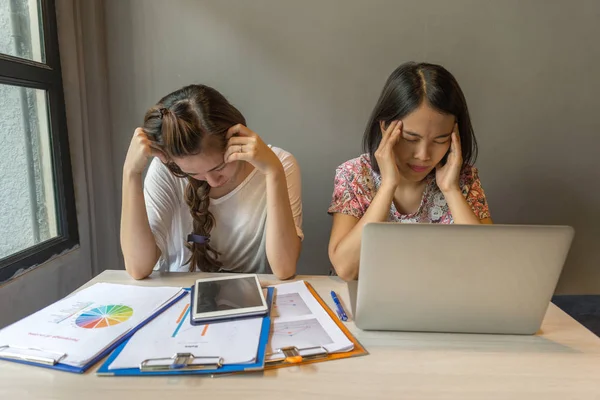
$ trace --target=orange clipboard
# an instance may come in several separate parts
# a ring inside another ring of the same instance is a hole
[[[323,347],[314,347],[307,349],[299,349],[295,347],[287,347],[282,349],[278,349],[278,353],[281,353],[283,358],[275,360],[265,360],[265,370],[294,366],[347,358],[370,354],[350,332],[347,328],[338,318],[336,314],[332,311],[309,283],[305,281],[304,282],[310,292],[331,318],[353,344],[353,349],[347,352],[328,353]],[[310,351],[311,355],[305,356],[300,355],[300,351],[306,350]]]

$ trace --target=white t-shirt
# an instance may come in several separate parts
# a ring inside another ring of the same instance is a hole
[[[272,273],[266,255],[266,220],[267,210],[266,177],[255,168],[246,179],[231,192],[217,199],[210,199],[209,210],[215,218],[215,225],[210,233],[210,245],[221,254],[218,259],[223,263],[222,272]],[[192,233],[193,221],[184,196],[187,179],[175,177],[159,159],[155,158],[151,163],[144,181],[144,194],[149,223],[158,247],[162,254],[155,268],[164,271],[189,271],[189,264],[185,264],[190,258],[191,254],[185,245],[188,234]],[[301,176],[298,164],[293,155],[281,149],[274,147],[272,149],[281,161],[285,172],[291,208],[298,236],[303,240],[302,223]]]

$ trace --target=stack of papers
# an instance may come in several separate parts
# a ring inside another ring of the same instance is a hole
[[[190,325],[190,297],[188,293],[173,306],[141,329],[129,340],[123,349],[108,367],[109,370],[136,368],[145,360],[169,358],[178,353],[190,353],[197,358],[221,358],[224,365],[235,364],[250,364],[256,362],[260,339],[263,317],[234,320],[203,325]]]
[[[162,308],[183,294],[184,289],[175,287],[146,287],[104,283],[97,283],[49,306],[5,328],[0,331],[0,357],[34,360],[35,356],[51,357],[56,362],[75,367],[82,367],[88,364],[142,323],[150,318]]]
[[[308,350],[309,348],[322,347],[329,353],[345,352],[350,351],[354,348],[354,344],[344,333],[332,319],[309,290],[304,281],[299,281],[290,283],[275,285],[276,293],[272,316],[273,323],[267,348],[267,360],[275,360],[282,357],[278,350],[287,347],[297,347],[301,356],[307,356],[313,354],[314,350]]]

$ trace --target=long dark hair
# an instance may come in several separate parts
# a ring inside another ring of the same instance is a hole
[[[144,119],[143,130],[156,147],[163,151],[168,158],[194,155],[203,152],[204,137],[210,137],[212,145],[224,150],[227,142],[226,135],[229,128],[237,124],[247,124],[243,115],[216,90],[204,85],[188,85],[162,98],[157,105],[148,110]],[[210,201],[209,196],[210,187],[206,181],[200,181],[182,172],[174,162],[168,161],[166,165],[174,175],[188,180],[185,192],[185,199],[193,219],[193,234],[208,237],[215,224],[215,219],[208,209]],[[218,261],[219,253],[208,243],[185,242],[185,246],[193,253],[188,261],[190,273],[198,268],[202,271],[215,272],[223,265]]]
[[[442,113],[453,115],[457,120],[462,150],[463,166],[474,164],[477,157],[478,149],[465,97],[458,83],[452,74],[443,67],[439,65],[424,63],[407,62],[399,66],[388,78],[366,126],[363,138],[363,147],[365,152],[369,153],[372,166],[375,171],[380,173],[375,154],[382,138],[379,121],[384,121],[387,125],[393,121],[402,119],[420,106],[424,100],[433,108]]]

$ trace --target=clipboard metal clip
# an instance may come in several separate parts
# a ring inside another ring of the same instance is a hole
[[[311,347],[299,349],[295,346],[290,346],[278,349],[273,353],[267,355],[269,359],[264,362],[268,365],[279,364],[298,364],[303,362],[327,357],[329,353],[324,347],[320,346]]]
[[[0,347],[0,358],[3,358],[36,363],[53,366],[60,362],[68,354],[54,351],[45,350],[38,348],[31,348],[6,345]]]
[[[190,353],[177,353],[169,358],[161,358],[147,359],[141,362],[139,368],[141,372],[160,371],[176,370],[183,371],[210,369],[217,369],[222,367],[223,363],[223,359],[220,357],[197,357]]]

